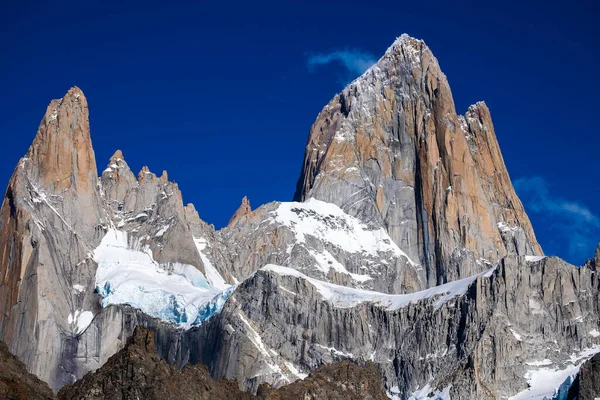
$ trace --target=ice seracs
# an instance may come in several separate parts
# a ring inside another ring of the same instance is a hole
[[[206,267],[210,272],[210,281],[194,266],[179,263],[159,264],[153,258],[151,250],[134,238],[128,238],[129,233],[110,228],[94,252],[94,259],[98,265],[96,273],[96,290],[103,297],[102,305],[117,304],[127,304],[140,309],[148,314],[187,328],[199,324],[219,311],[232,290],[231,285],[226,285],[216,270]],[[210,285],[215,282],[216,286]]]

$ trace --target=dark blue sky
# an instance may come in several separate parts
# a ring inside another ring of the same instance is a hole
[[[494,6],[483,2],[317,1],[237,2],[123,2],[48,2],[44,5],[26,1],[0,0],[0,129],[0,181],[5,186],[19,158],[26,152],[50,99],[61,97],[73,84],[82,88],[89,101],[92,136],[99,168],[103,169],[112,153],[119,148],[134,171],[147,164],[153,172],[169,171],[169,177],[179,183],[185,202],[193,202],[203,219],[219,227],[224,225],[246,194],[254,207],[273,200],[290,200],[299,174],[308,131],[318,112],[344,84],[358,75],[339,62],[309,68],[308,57],[342,51],[361,53],[367,58],[378,58],[398,35],[405,32],[425,40],[438,59],[451,84],[459,113],[478,100],[485,100],[490,108],[505,161],[522,197],[546,253],[560,255],[577,264],[592,255],[600,236],[598,125],[600,84],[597,76],[599,56],[597,14],[592,2],[572,1],[557,5],[547,2],[500,2]]]

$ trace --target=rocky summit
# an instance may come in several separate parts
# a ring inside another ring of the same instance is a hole
[[[294,201],[267,203],[253,210],[247,197],[222,230],[202,220],[192,204],[184,205],[179,187],[163,172],[158,176],[145,167],[136,175],[118,150],[99,172],[91,142],[87,99],[77,87],[49,105],[31,147],[13,171],[0,212],[0,338],[17,358],[1,366],[11,380],[0,389],[27,393],[35,379],[43,380],[63,399],[150,398],[383,399],[553,399],[594,390],[595,364],[585,362],[600,351],[600,282],[596,276],[600,253],[580,268],[543,253],[504,164],[488,108],[483,101],[470,106],[464,115],[457,114],[448,82],[432,52],[423,41],[402,34],[377,63],[338,94],[320,112],[310,131]],[[39,399],[54,395],[41,389]]]

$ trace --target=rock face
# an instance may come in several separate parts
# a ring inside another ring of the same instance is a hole
[[[93,293],[94,263],[88,256],[103,236],[102,226],[103,220],[102,201],[97,188],[98,180],[94,155],[89,134],[87,102],[79,88],[72,88],[63,99],[51,102],[41,123],[37,135],[26,156],[21,159],[9,183],[0,213],[0,256],[2,271],[0,290],[0,336],[9,346],[11,351],[26,363],[29,370],[47,382],[66,382],[69,371],[50,369],[46,365],[59,365],[65,355],[70,352],[70,339],[76,331],[79,320],[99,311],[98,297]]]
[[[494,262],[508,254],[542,254],[527,216],[513,189],[500,152],[487,106],[483,102],[472,105],[464,116],[457,115],[449,85],[435,58],[423,41],[402,35],[387,51],[377,64],[335,96],[319,115],[310,132],[301,174],[294,199],[300,202],[311,197],[336,204],[352,215],[386,228],[395,243],[424,267],[419,280],[405,283],[417,290],[471,275],[479,270],[476,260],[485,259]]]
[[[272,382],[277,386],[284,385],[295,374],[297,378],[321,365],[349,358],[360,361],[372,360],[377,366],[389,391],[404,400],[425,387],[449,392],[452,398],[490,399],[527,393],[528,387],[523,377],[548,370],[566,371],[556,384],[557,388],[568,377],[572,368],[600,349],[598,330],[598,295],[600,288],[594,272],[586,268],[576,268],[557,258],[528,261],[523,257],[511,256],[503,259],[499,265],[483,275],[416,294],[377,297],[374,293],[327,284],[285,268],[265,268],[239,286],[218,315],[199,327],[185,332],[177,345],[179,355],[192,362],[202,361],[210,367],[213,376],[239,379],[244,389],[256,390],[262,382]]]
[[[58,398],[66,400],[75,399],[171,399],[178,400],[261,399],[284,400],[291,399],[340,399],[357,398],[373,400],[387,400],[378,372],[371,363],[362,368],[346,361],[341,363],[322,367],[304,381],[300,381],[281,389],[276,390],[268,386],[262,387],[257,397],[241,391],[234,381],[212,379],[207,368],[203,364],[187,365],[180,370],[167,364],[156,352],[154,333],[138,326],[125,347],[109,359],[107,363],[96,372],[87,374],[83,379],[72,385],[63,387],[58,394]]]
[[[208,382],[204,367],[181,367],[204,363],[213,378],[235,379],[240,390],[269,398],[381,398],[373,379],[375,368],[388,394],[396,399],[451,398],[526,398],[531,395],[554,395],[554,388],[565,388],[584,361],[600,350],[600,337],[597,269],[600,254],[579,269],[557,258],[543,257],[528,219],[512,187],[497,143],[488,108],[482,102],[470,107],[463,117],[456,113],[448,83],[432,53],[423,42],[403,35],[392,45],[378,63],[339,94],[321,112],[311,130],[295,202],[272,202],[252,210],[246,197],[225,228],[217,231],[201,219],[192,204],[184,206],[179,188],[164,172],[159,178],[145,167],[135,176],[118,150],[99,177],[91,145],[86,99],[77,87],[51,103],[30,149],[13,172],[0,213],[0,336],[33,373],[57,390],[95,370],[102,369],[60,393],[65,397],[110,395],[119,398],[143,397],[186,398],[188,388],[196,388],[200,396],[234,391],[232,384]],[[126,349],[120,352],[139,325],[154,332],[138,331]],[[367,369],[356,371],[353,363],[332,364],[349,359]],[[188,380],[207,382],[205,386],[186,386]],[[553,381],[543,378],[551,369]]]
[[[147,248],[154,259],[168,271],[185,264],[204,273],[203,264],[193,239],[192,230],[199,235],[212,228],[200,220],[193,206],[184,207],[180,191],[174,182],[169,182],[165,172],[159,179],[145,167],[136,179],[124,160],[121,151],[116,152],[99,179],[91,143],[87,100],[79,88],[72,88],[63,98],[50,103],[32,145],[15,170],[7,188],[0,213],[0,264],[1,268],[0,303],[0,338],[8,344],[11,351],[26,363],[29,370],[56,389],[99,367],[125,343],[126,337],[121,337],[123,321],[115,322],[113,314],[104,315],[96,288],[97,265],[93,253],[111,226],[130,233],[131,245]]]
[[[275,400],[317,400],[321,399],[340,400],[353,399],[376,400],[384,400],[388,399],[380,384],[379,374],[372,364],[368,363],[363,367],[346,361],[322,366],[303,380],[300,380],[276,390],[270,388],[260,387],[258,397]]]
[[[137,328],[125,347],[109,359],[105,365],[96,372],[88,374],[81,380],[70,386],[63,387],[58,394],[59,399],[135,399],[234,399],[251,399],[250,395],[239,391],[235,382],[226,380],[216,381],[211,378],[207,369],[203,365],[185,366],[181,371],[174,367],[169,365],[156,353],[154,333],[141,328]]]
[[[26,371],[26,367],[20,360],[10,353],[5,343],[0,342],[0,398],[4,399],[25,400],[39,400],[54,399],[54,394],[47,384],[35,376]]]

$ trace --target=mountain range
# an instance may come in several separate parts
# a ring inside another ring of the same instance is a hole
[[[482,101],[470,106],[464,115],[457,114],[448,81],[426,43],[403,34],[392,44],[378,62],[338,94],[320,112],[311,128],[293,202],[271,202],[253,210],[246,197],[225,228],[217,230],[202,219],[192,204],[184,205],[179,187],[164,171],[158,176],[145,167],[136,175],[129,167],[122,152],[117,150],[99,174],[91,141],[87,98],[77,86],[49,104],[34,140],[9,181],[0,213],[0,338],[14,356],[8,369],[20,370],[27,381],[43,380],[60,398],[251,398],[382,398],[381,393],[395,399],[562,399],[580,388],[590,388],[578,374],[579,368],[600,350],[600,286],[594,272],[600,263],[600,247],[587,264],[578,267],[543,253],[503,161],[488,107]],[[174,387],[165,394],[155,382],[170,382]],[[16,366],[20,359],[31,376]]]

